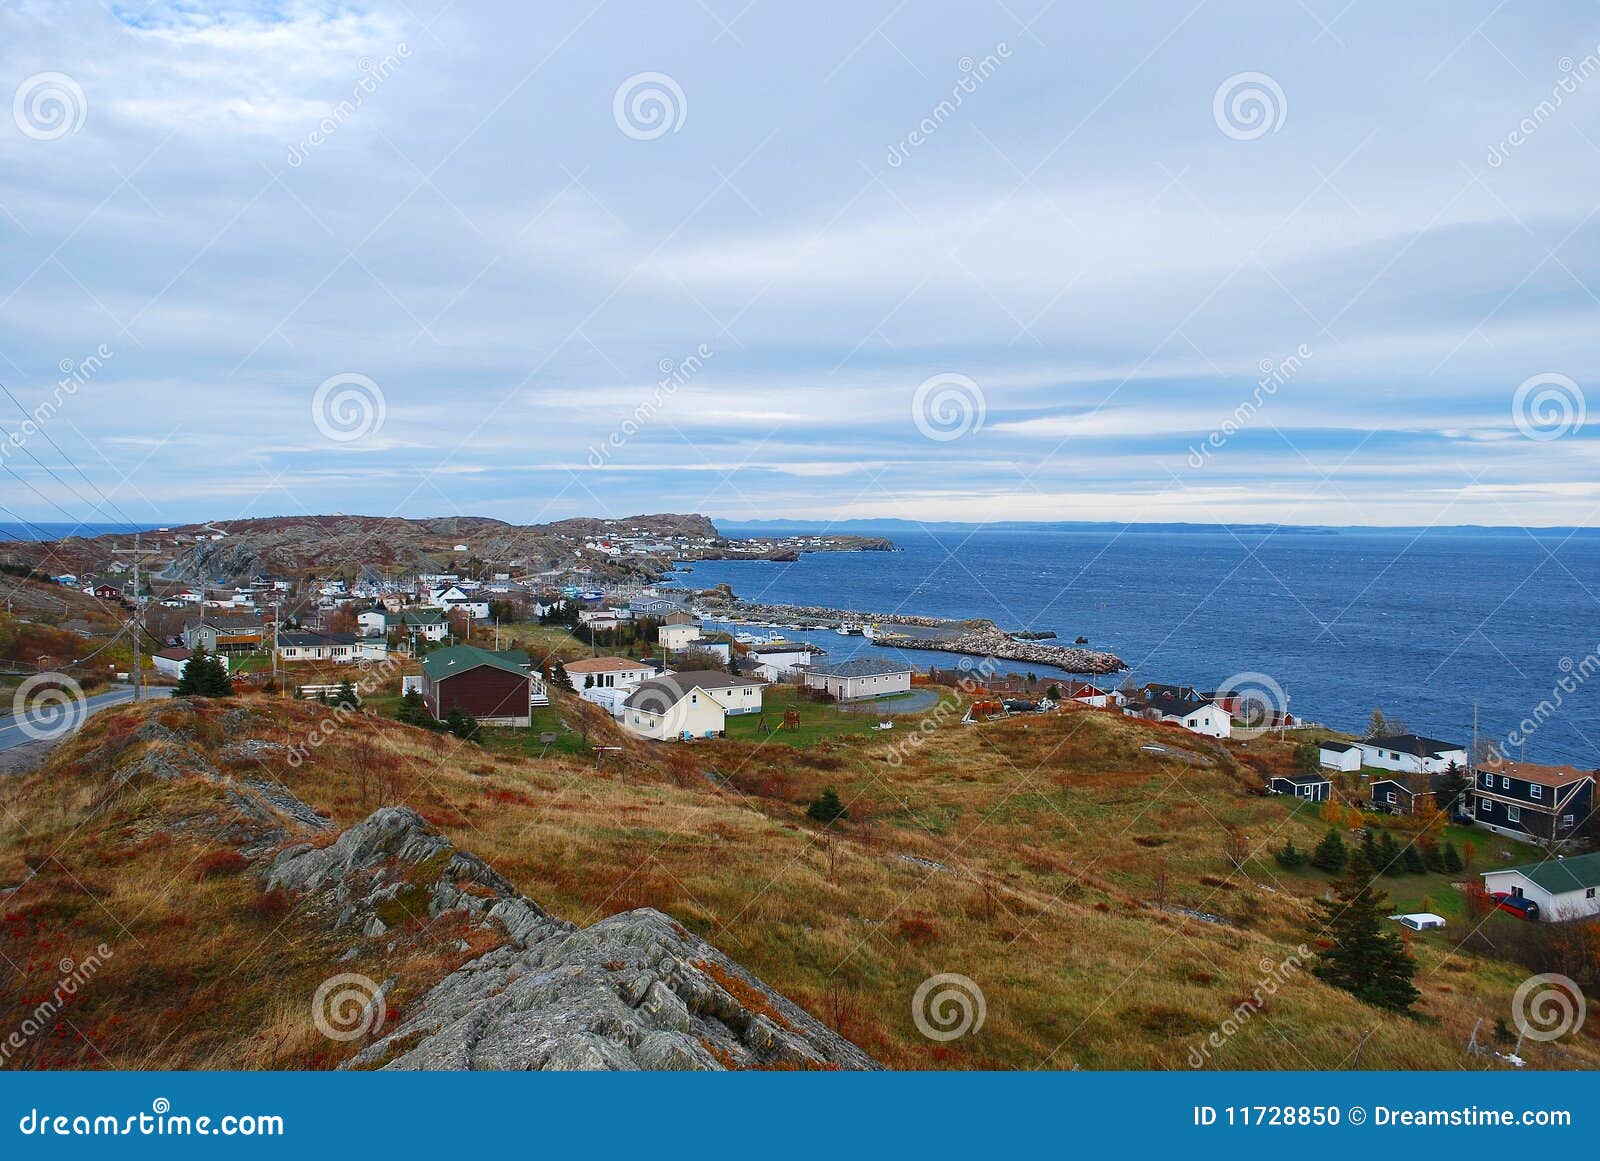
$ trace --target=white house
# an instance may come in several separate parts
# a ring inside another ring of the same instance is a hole
[[[687,673],[652,679],[635,688],[624,701],[619,722],[629,732],[655,740],[711,738],[721,735],[726,725],[726,711],[722,703],[693,682],[697,674]]]
[[[1482,873],[1485,889],[1492,894],[1502,893],[1531,900],[1538,905],[1538,918],[1545,921],[1572,919],[1600,915],[1600,852],[1581,856],[1551,859],[1538,863]]]
[[[818,652],[804,649],[786,648],[774,650],[751,651],[747,657],[754,665],[754,674],[770,683],[797,675],[797,671],[810,667],[816,657],[822,655]]]
[[[575,689],[581,691],[594,688],[615,688],[630,689],[658,675],[655,667],[641,662],[622,657],[607,657],[582,658],[565,663],[564,668]]]
[[[698,639],[701,634],[701,624],[685,613],[675,613],[669,615],[666,621],[658,628],[657,639],[662,648],[669,651],[684,648],[688,642]]]
[[[1066,695],[1066,699],[1096,708],[1104,708],[1121,704],[1121,695],[1117,692],[1104,690],[1091,684],[1080,684],[1069,689]]]
[[[1419,774],[1443,773],[1453,763],[1463,771],[1468,765],[1468,753],[1459,745],[1408,733],[1367,739],[1359,743],[1361,754],[1361,765],[1380,769]]]
[[[325,661],[340,663],[352,663],[362,658],[356,635],[349,633],[328,633],[302,630],[280,632],[277,636],[277,653],[282,662]]]
[[[800,671],[805,687],[825,690],[838,701],[853,701],[882,697],[910,691],[912,667],[903,662],[874,658],[858,658],[837,663],[813,664]]]
[[[403,611],[399,617],[399,627],[403,635],[414,635],[430,642],[443,640],[449,631],[444,613],[438,610],[427,609]]]
[[[1322,767],[1347,772],[1360,771],[1363,753],[1360,746],[1353,743],[1325,740],[1319,744],[1319,762]]]
[[[181,677],[183,669],[192,655],[191,650],[182,646],[160,650],[151,656],[151,660],[156,671],[166,676],[177,678]],[[229,658],[221,653],[215,655],[221,662],[225,671],[229,666]]]
[[[1124,707],[1124,714],[1154,721],[1176,724],[1191,732],[1217,738],[1231,737],[1231,719],[1221,707],[1210,701],[1155,695],[1141,702],[1133,702]]]
[[[359,613],[356,620],[363,635],[372,636],[380,636],[385,633],[387,626],[387,613],[380,611],[370,610]]]

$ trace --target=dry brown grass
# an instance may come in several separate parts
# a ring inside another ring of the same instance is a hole
[[[1263,856],[1290,836],[1309,849],[1324,827],[1250,791],[1265,769],[1288,768],[1292,747],[1267,739],[1230,747],[1087,709],[1046,718],[934,729],[900,766],[888,761],[895,735],[841,739],[808,749],[725,741],[672,750],[622,736],[605,718],[591,723],[597,740],[622,747],[600,763],[498,755],[381,720],[339,729],[296,770],[275,756],[232,764],[235,775],[278,779],[343,828],[386,800],[404,802],[512,879],[531,898],[580,925],[638,905],[661,908],[892,1066],[915,1068],[1179,1068],[1307,937],[1319,877],[1282,878],[1268,856],[1235,873],[1222,860],[1221,829],[1236,825]],[[100,716],[45,769],[5,787],[0,883],[23,883],[6,904],[6,935],[33,990],[62,954],[110,939],[117,954],[22,1064],[144,1067],[323,1067],[348,1052],[309,1031],[309,996],[335,970],[397,977],[393,1010],[465,959],[445,925],[402,925],[393,955],[381,941],[346,966],[321,919],[261,906],[259,876],[227,867],[213,821],[224,813],[218,788],[198,781],[137,785],[105,797],[104,754],[127,741],[143,716],[130,709]],[[1521,968],[1451,951],[1445,936],[1417,938],[1421,1019],[1382,1014],[1292,968],[1273,996],[1206,1057],[1208,1068],[1343,1068],[1366,1037],[1360,1065],[1372,1068],[1476,1068],[1461,1050],[1476,1020],[1506,1016]],[[967,975],[983,989],[988,1011],[982,1031],[939,1045],[916,1031],[910,1001],[921,981],[944,971]],[[322,715],[317,707],[259,698],[251,734],[286,742],[303,736]],[[852,815],[829,831],[804,820],[804,804],[832,785]],[[219,704],[188,723],[211,753],[228,745]],[[1564,1066],[1600,1063],[1594,1039],[1586,1034],[1562,1043]],[[1153,739],[1210,761],[1197,766],[1142,750]],[[1223,917],[1220,925],[1177,912],[1178,906]],[[559,697],[563,713],[583,712],[573,698]],[[1165,876],[1167,910],[1153,907]]]

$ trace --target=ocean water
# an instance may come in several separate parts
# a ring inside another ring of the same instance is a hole
[[[1426,736],[1468,743],[1476,704],[1480,734],[1531,760],[1600,767],[1600,535],[1537,532],[1330,532],[1127,531],[1091,530],[890,531],[899,552],[808,554],[796,562],[702,561],[674,582],[699,589],[727,582],[742,599],[952,617],[989,617],[1006,629],[1052,629],[1069,645],[1079,635],[1128,662],[1133,679],[1190,683],[1209,690],[1242,673],[1264,673],[1284,690],[1295,715],[1338,728],[1360,731],[1374,706]],[[818,641],[836,658],[893,651],[827,632],[785,635]],[[909,650],[897,655],[919,667],[954,664],[948,655]],[[1001,668],[1047,670],[1008,662]]]
[[[116,523],[95,523],[71,524],[59,522],[32,522],[25,524],[0,520],[0,540],[30,541],[59,539],[69,536],[92,537],[113,533],[128,533],[153,530],[155,525],[131,525]]]

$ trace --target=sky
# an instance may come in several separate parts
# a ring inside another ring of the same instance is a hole
[[[479,514],[520,522],[678,510],[728,519],[1106,520],[1388,525],[1591,525],[1600,511],[1600,422],[1585,406],[1600,380],[1600,12],[1588,4],[1171,3],[1088,6],[1043,0],[955,3],[390,3],[10,2],[0,9],[0,382],[0,516],[40,521],[176,521],[306,513]]]

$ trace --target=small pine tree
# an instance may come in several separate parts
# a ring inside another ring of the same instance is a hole
[[[1287,869],[1292,869],[1302,866],[1306,861],[1307,856],[1296,848],[1292,839],[1287,840],[1283,848],[1277,851],[1274,856],[1278,865]]]
[[[1443,846],[1441,861],[1444,872],[1452,874],[1458,873],[1465,869],[1460,853],[1453,842],[1447,841]]]
[[[1368,739],[1388,735],[1389,729],[1385,716],[1380,708],[1374,708],[1370,716],[1366,734]]]
[[[1425,862],[1415,842],[1406,846],[1401,853],[1400,866],[1406,874],[1422,874],[1426,872]]]
[[[1380,864],[1380,853],[1374,828],[1368,824],[1363,830],[1361,841],[1361,852],[1368,865],[1376,867]]]
[[[563,663],[559,660],[554,663],[552,674],[552,683],[557,687],[569,692],[576,692],[573,683]]]
[[[1399,848],[1393,836],[1387,831],[1383,831],[1379,846],[1379,870],[1386,875],[1397,875],[1403,872],[1403,867]]]
[[[452,707],[446,714],[444,721],[447,731],[460,739],[471,742],[479,742],[481,733],[481,727],[477,720],[466,713],[458,707]]]
[[[1313,774],[1318,773],[1320,769],[1320,748],[1317,743],[1308,741],[1302,743],[1296,748],[1295,755],[1296,767],[1299,772]]]
[[[206,653],[202,648],[193,652],[182,670],[175,694],[181,696],[212,698],[228,697],[233,694],[232,682],[220,657]]]
[[[355,709],[359,707],[360,699],[353,685],[349,679],[345,678],[341,683],[335,695],[335,705]]]
[[[833,788],[829,787],[825,789],[819,797],[810,804],[807,811],[807,818],[826,824],[843,819],[848,818],[848,811]]]
[[[1310,860],[1312,865],[1331,874],[1336,874],[1345,868],[1349,858],[1348,850],[1337,831],[1330,829],[1311,855]]]
[[[1324,917],[1315,937],[1330,944],[1319,954],[1312,970],[1324,982],[1347,991],[1373,1006],[1406,1013],[1420,996],[1412,981],[1417,969],[1398,934],[1387,926],[1388,899],[1373,889],[1371,868],[1358,853],[1350,862],[1345,875],[1335,883],[1334,899],[1317,901]]]

